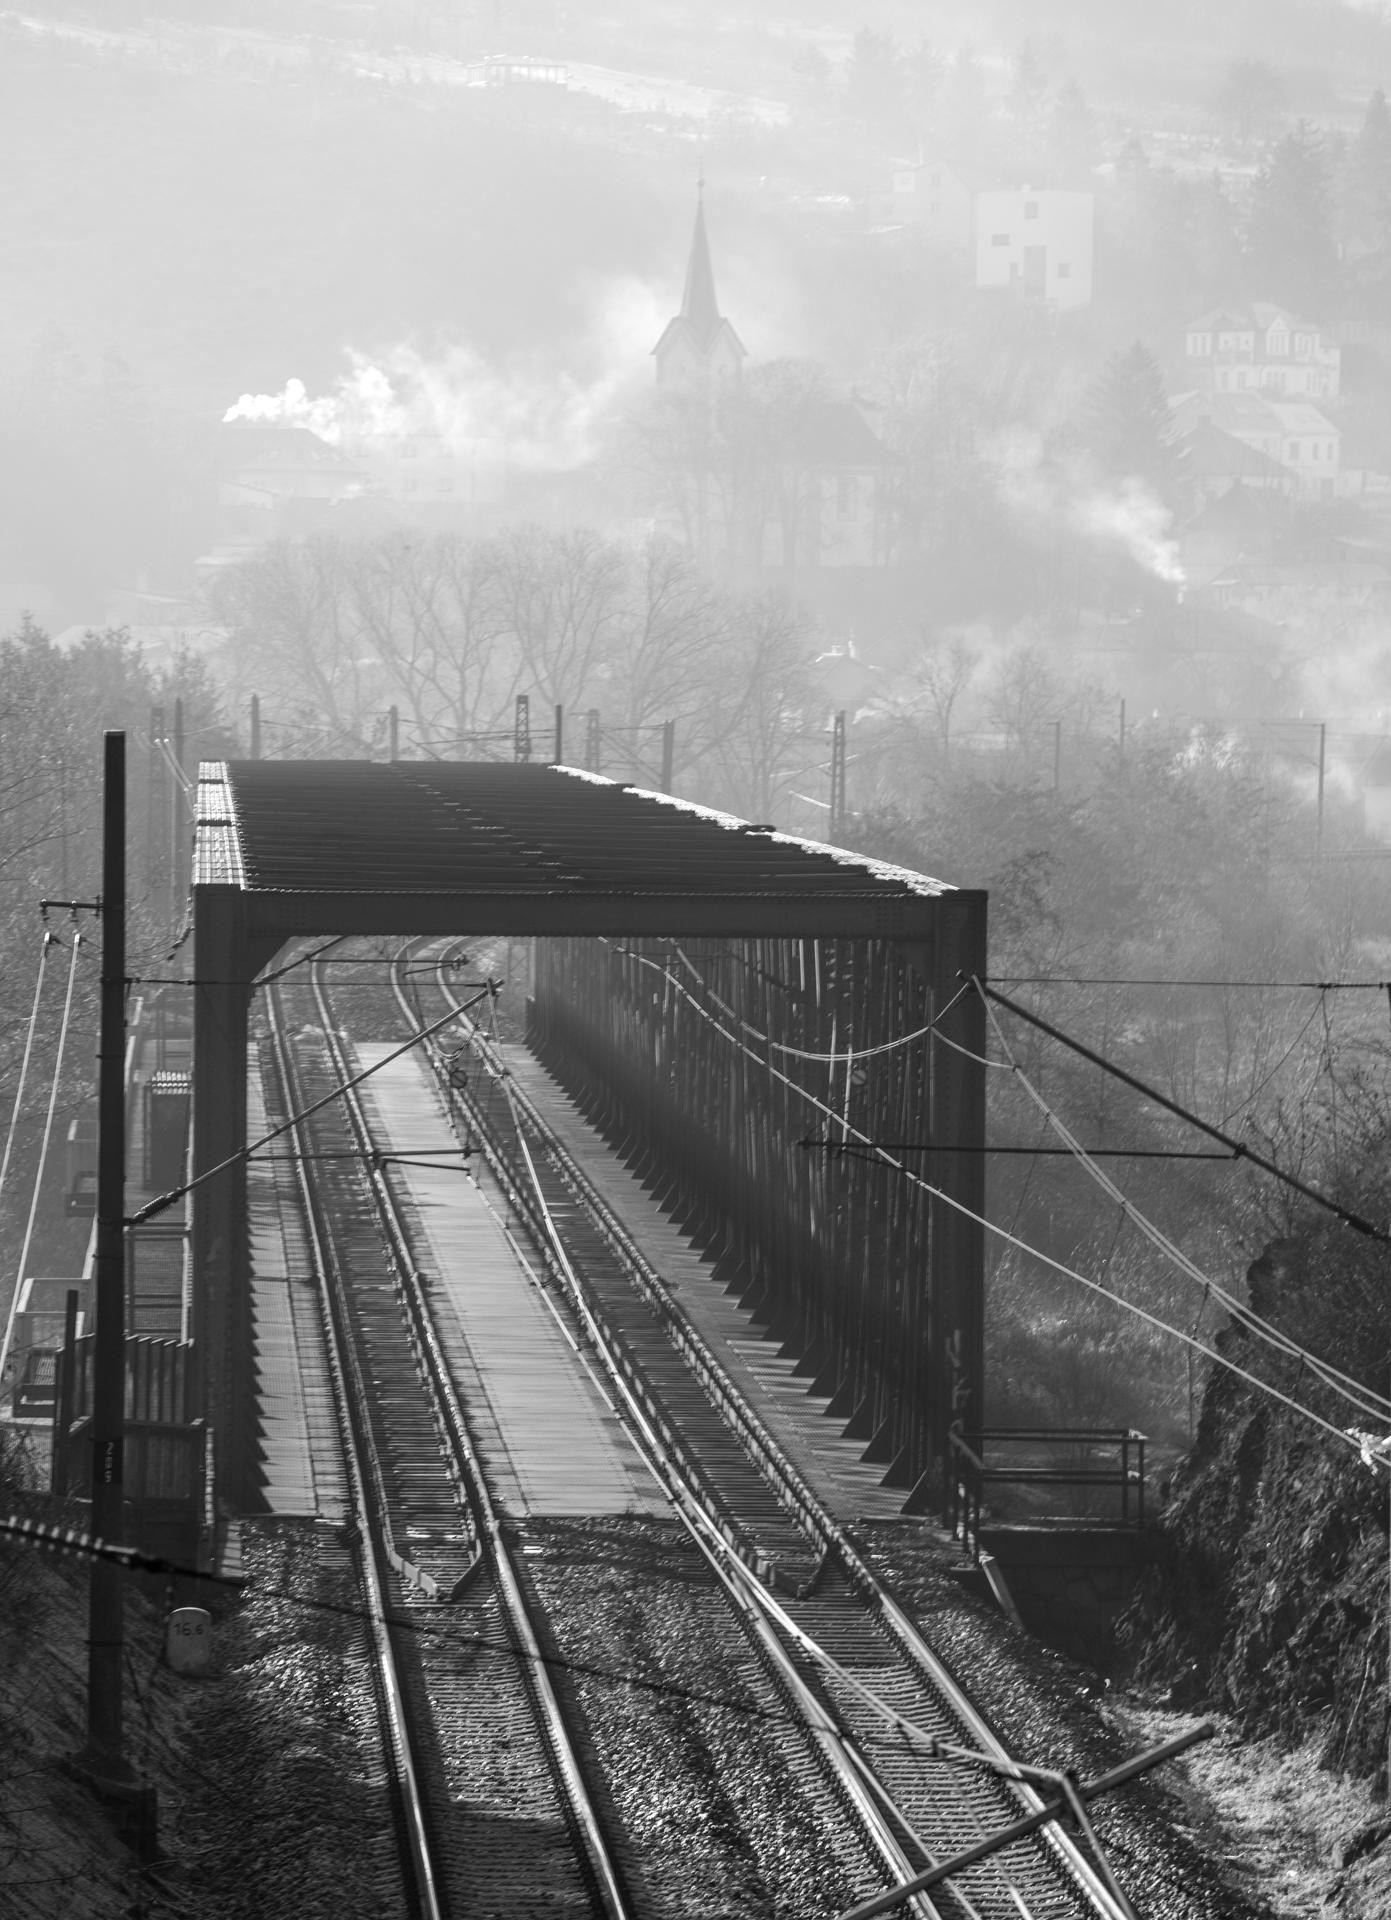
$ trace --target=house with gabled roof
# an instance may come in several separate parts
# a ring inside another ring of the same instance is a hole
[[[1191,320],[1185,328],[1185,353],[1190,381],[1197,390],[1212,394],[1256,392],[1270,398],[1316,400],[1336,398],[1340,390],[1341,348],[1323,335],[1318,326],[1272,304],[1260,301],[1213,308]]]
[[[1305,499],[1333,497],[1339,490],[1341,432],[1338,426],[1311,403],[1277,399],[1254,392],[1213,394],[1192,393],[1181,396],[1173,403],[1173,416],[1181,434],[1189,434],[1203,426],[1213,426],[1280,467],[1289,475],[1294,493]]]

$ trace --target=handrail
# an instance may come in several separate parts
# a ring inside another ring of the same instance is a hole
[[[1130,1428],[1036,1428],[952,1429],[947,1436],[955,1464],[948,1477],[949,1491],[945,1518],[950,1530],[979,1558],[983,1488],[993,1484],[1080,1486],[1102,1486],[1116,1489],[1120,1497],[1120,1525],[1141,1528],[1145,1525],[1145,1435]],[[1046,1464],[991,1465],[984,1450],[991,1444],[1114,1446],[1119,1450],[1118,1464],[1112,1468]],[[1131,1490],[1135,1496],[1132,1513]]]

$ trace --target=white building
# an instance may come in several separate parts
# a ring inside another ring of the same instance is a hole
[[[1336,398],[1340,389],[1341,349],[1323,338],[1317,326],[1269,303],[1257,302],[1247,306],[1217,308],[1195,318],[1185,328],[1185,353],[1191,382],[1196,389],[1212,394],[1258,392],[1272,398],[1285,397],[1313,401]]]
[[[889,192],[880,209],[889,221],[919,230],[930,243],[949,251],[969,253],[975,245],[975,203],[978,185],[957,166],[941,160],[929,160],[911,164],[901,163],[891,175]]]
[[[1273,399],[1254,392],[1185,395],[1174,405],[1175,422],[1182,433],[1191,433],[1207,422],[1280,466],[1291,478],[1291,491],[1302,498],[1326,498],[1340,492],[1341,432],[1319,409],[1305,401]]]
[[[1092,299],[1094,198],[1089,192],[1026,188],[977,192],[974,203],[975,275],[977,286],[984,289],[1011,289],[1066,309],[1087,304]]]

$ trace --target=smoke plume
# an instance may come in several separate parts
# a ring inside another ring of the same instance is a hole
[[[465,343],[430,354],[407,342],[375,355],[348,349],[348,367],[329,391],[311,396],[302,380],[291,378],[279,394],[243,394],[223,420],[308,428],[330,443],[357,454],[387,453],[407,440],[434,440],[452,457],[485,468],[561,472],[581,466],[594,457],[602,418],[626,384],[645,375],[647,356],[660,330],[660,308],[651,291],[635,281],[608,287],[588,330],[582,330],[576,366],[494,365]]]

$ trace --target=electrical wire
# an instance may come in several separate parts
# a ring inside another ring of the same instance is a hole
[[[10,1303],[3,1341],[0,1345],[0,1380],[8,1363],[19,1299],[21,1295],[43,1183],[68,1036],[78,954],[84,942],[80,934],[74,933],[66,993],[40,1153],[33,1186],[31,1203]]]
[[[994,1012],[987,1001],[987,1015],[1013,1075],[1055,1133],[1126,1218],[1173,1265],[1219,1303],[1246,1329],[1285,1355],[1308,1367],[1331,1390],[1359,1412],[1374,1419],[1391,1420],[1391,1401],[1306,1350],[1206,1273],[1129,1199],[1075,1137],[1016,1062]]]
[[[56,935],[46,930],[42,935],[36,982],[17,1086],[8,1129],[3,1157],[0,1161],[0,1203],[2,1201],[30,1063],[35,1035],[48,955],[53,946],[62,945]]]
[[[1367,1464],[1378,1464],[1391,1470],[1391,1456],[1369,1447],[1364,1436],[1341,1428],[1218,1351],[1085,1274],[1024,1241],[917,1174],[852,1126],[850,1131],[885,1164],[922,1191],[1001,1240],[1067,1278],[1072,1279],[1160,1331],[1167,1334],[1316,1425],[1343,1446],[1352,1448]],[[837,1125],[842,1117],[803,1086],[762,1058],[715,1019],[668,969],[663,970],[684,999],[722,1037]]]
[[[909,1033],[868,1048],[843,1051],[817,1052],[778,1042],[746,1021],[725,1002],[703,977],[679,945],[673,942],[673,950],[712,1000],[724,1013],[771,1050],[783,1055],[818,1063],[849,1066],[905,1047],[931,1034],[937,1025],[970,989],[970,982],[965,983],[945,1006],[925,1025]],[[614,944],[615,951],[656,969],[657,963],[633,949],[603,940],[602,944]]]
[[[982,976],[986,984],[998,986],[1049,985],[1227,990],[1288,991],[1304,990],[1321,992],[1362,991],[1385,992],[1391,983],[1385,980],[1343,981],[1298,980],[1294,981],[1207,979],[1118,978],[1069,976],[988,976]]]
[[[983,999],[996,1002],[1164,1110],[1171,1113],[1327,1211],[1364,1236],[1384,1245],[1391,1245],[1391,1234],[1324,1194],[1241,1141],[1228,1134],[1056,1026],[974,976],[974,984]]]

